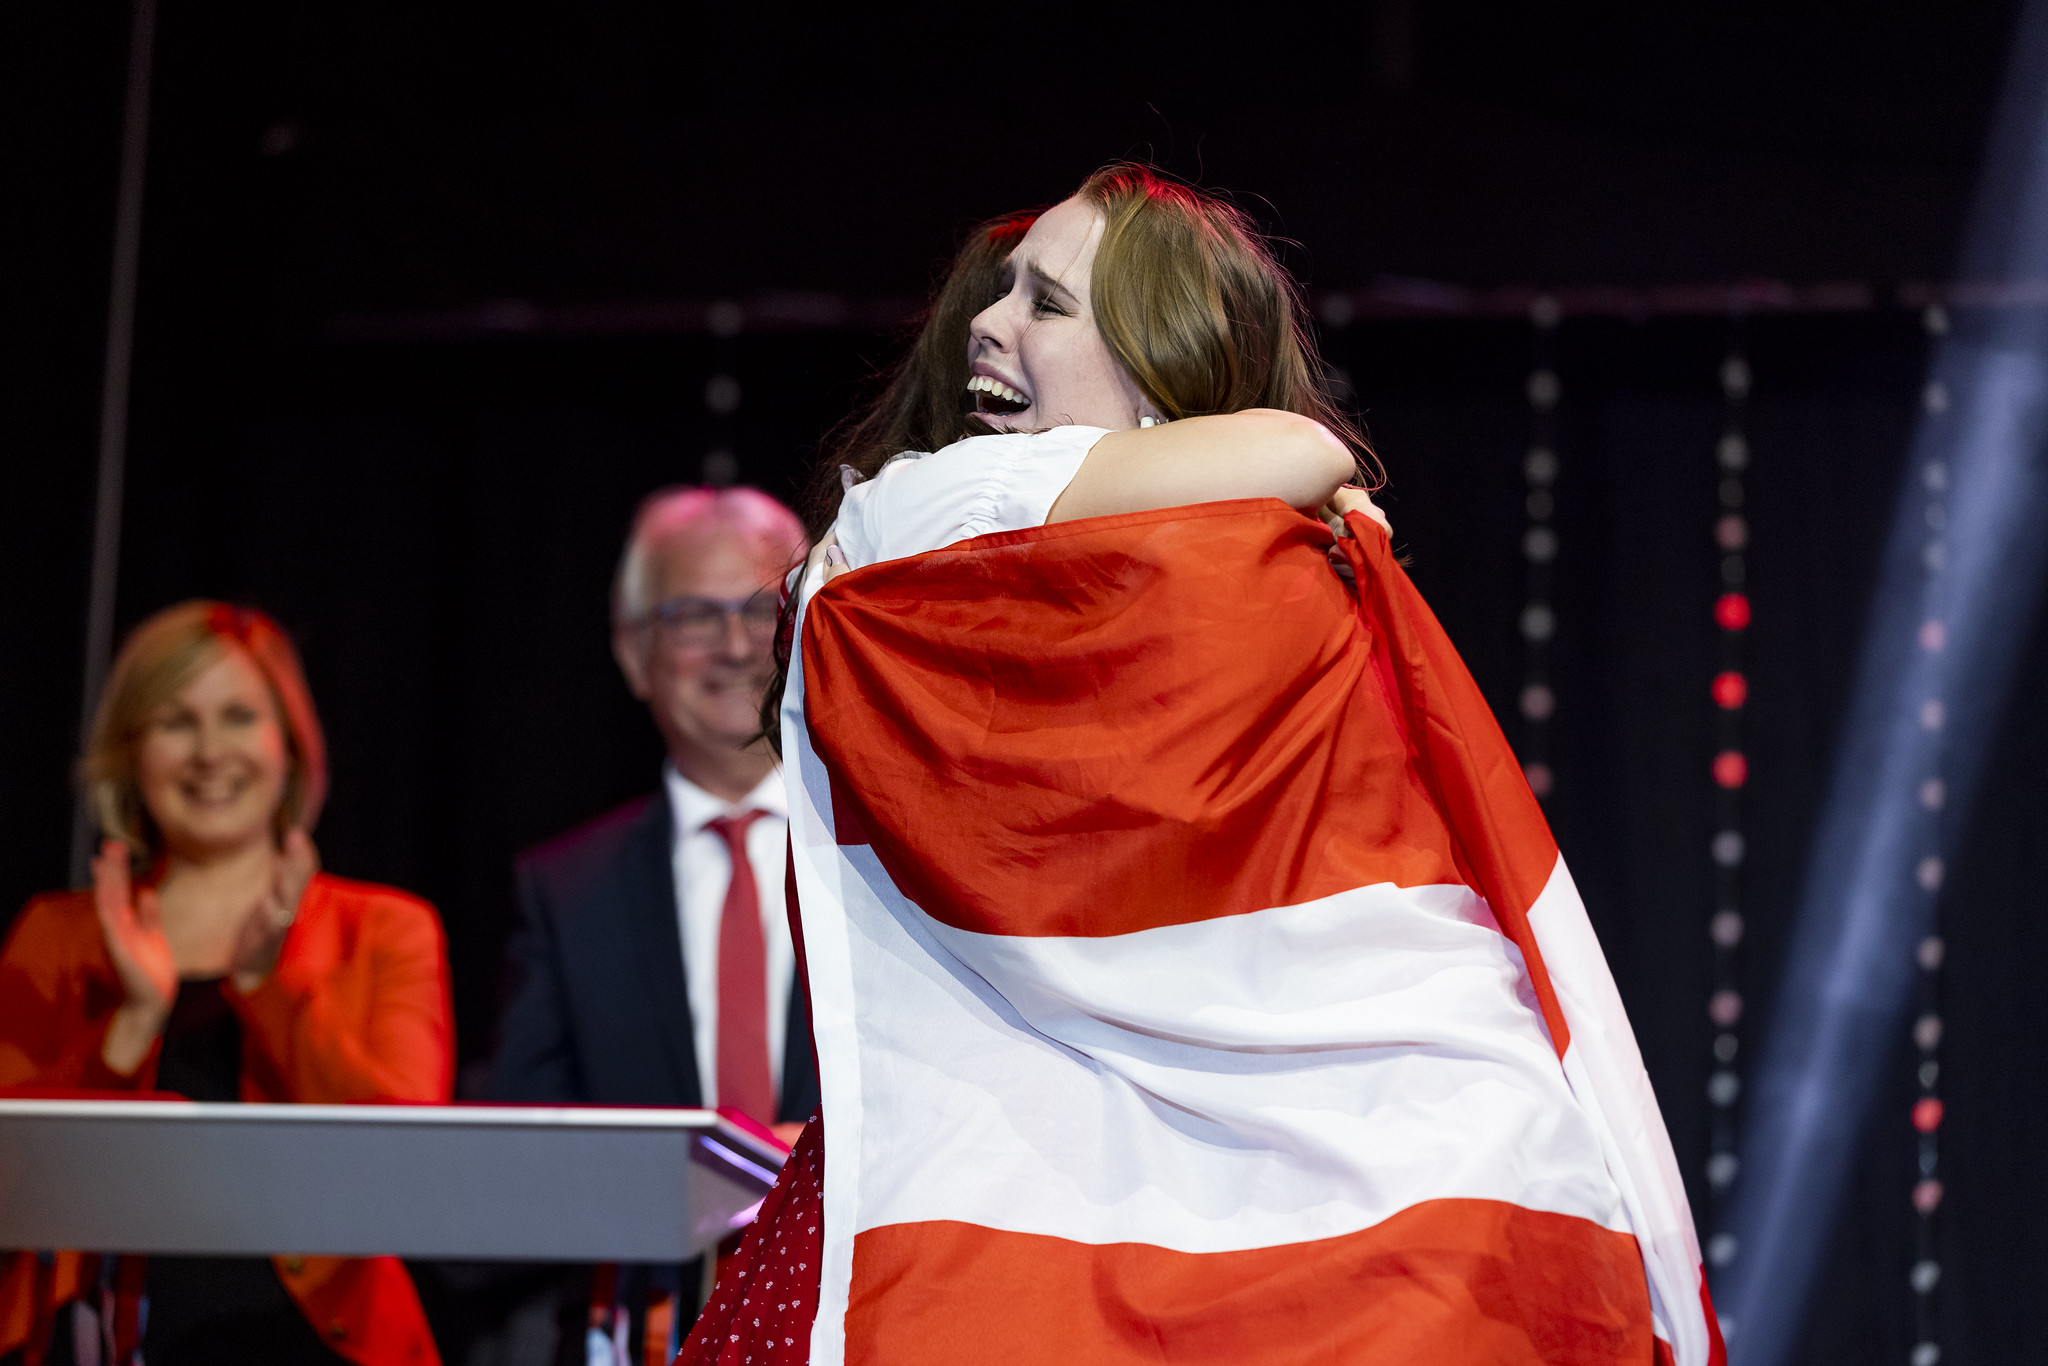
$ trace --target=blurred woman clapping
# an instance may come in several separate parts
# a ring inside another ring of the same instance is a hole
[[[322,874],[309,834],[327,789],[324,742],[295,652],[279,628],[261,612],[198,600],[167,609],[140,625],[121,649],[104,695],[82,771],[105,835],[89,891],[38,895],[18,916],[0,958],[0,1086],[104,1092],[170,1091],[195,1100],[324,1103],[446,1101],[452,1081],[452,1023],[445,945],[433,907],[406,892]],[[158,1258],[148,1263],[145,1353],[152,1366],[178,1362],[432,1362],[437,1359],[415,1289],[395,1258]],[[14,1254],[0,1278],[0,1356],[23,1342],[27,1326],[77,1289],[77,1256],[36,1280],[30,1254]]]

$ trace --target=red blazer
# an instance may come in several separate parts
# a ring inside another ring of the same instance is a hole
[[[221,988],[242,1028],[241,1098],[254,1102],[445,1102],[451,1094],[453,1061],[452,1007],[445,944],[437,914],[427,902],[395,889],[322,874],[309,885],[274,972],[253,993]],[[19,914],[0,956],[0,1087],[148,1092],[155,1082],[156,1048],[131,1076],[112,1072],[100,1058],[106,1028],[123,996],[97,922],[90,891],[38,895]],[[283,1283],[310,1323],[338,1353],[364,1366],[421,1366],[439,1361],[416,1290],[397,1258],[275,1257]],[[30,1342],[51,1306],[78,1293],[81,1255],[65,1252],[38,1277],[33,1253],[0,1254],[0,1356]]]

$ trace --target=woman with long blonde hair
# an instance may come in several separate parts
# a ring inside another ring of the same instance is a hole
[[[0,956],[0,1086],[110,1094],[165,1092],[212,1102],[446,1102],[452,1085],[453,1039],[446,947],[434,908],[405,892],[322,873],[310,836],[328,789],[325,742],[295,650],[272,619],[249,608],[198,600],[159,611],[130,634],[112,668],[81,770],[104,834],[90,889],[35,896],[16,918]],[[123,1299],[148,1298],[141,1346],[151,1366],[179,1363],[430,1363],[438,1360],[413,1283],[396,1258],[279,1257],[268,1259],[154,1257],[109,1278]],[[0,1354],[25,1346],[39,1359],[53,1306],[83,1292],[93,1277],[79,1253],[62,1253],[38,1274],[34,1253],[13,1253],[0,1267]],[[117,1360],[139,1344],[119,1340],[138,1320],[131,1311],[115,1314]]]

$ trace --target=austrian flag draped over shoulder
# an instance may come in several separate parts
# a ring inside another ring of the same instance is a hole
[[[828,1122],[822,1278],[810,1360],[871,1366],[1055,1363],[1718,1363],[1722,1357],[1682,1186],[1638,1051],[1583,907],[1519,767],[1471,679],[1374,524],[1352,518],[1353,586],[1330,571],[1328,529],[1269,499],[1079,521],[992,536],[855,570],[809,597],[783,714],[792,785],[793,860]]]

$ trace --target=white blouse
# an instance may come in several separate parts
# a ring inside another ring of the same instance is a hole
[[[919,554],[981,535],[1041,526],[1105,428],[1065,426],[1038,433],[1006,433],[968,438],[930,454],[907,452],[889,461],[875,477],[848,489],[835,524],[839,544],[853,568]]]

